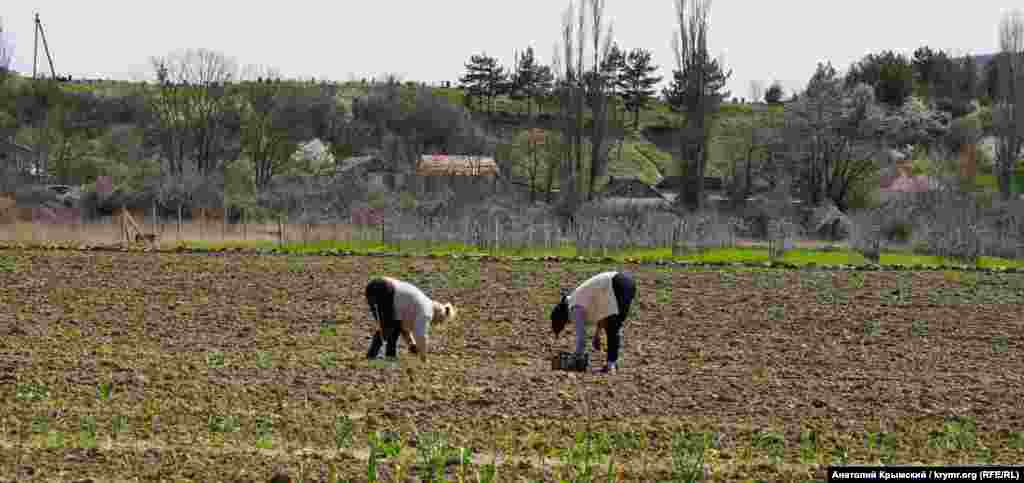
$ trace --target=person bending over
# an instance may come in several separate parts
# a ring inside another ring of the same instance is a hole
[[[622,330],[636,292],[636,285],[632,276],[626,272],[608,271],[596,275],[585,281],[570,293],[563,292],[559,303],[555,305],[551,313],[552,329],[556,338],[568,323],[570,319],[575,323],[576,333],[576,355],[582,355],[587,351],[585,342],[588,326],[598,325],[593,335],[593,350],[600,350],[600,329],[604,329],[608,339],[607,364],[599,371],[606,373],[616,371],[623,340]]]
[[[397,357],[397,347],[400,334],[410,346],[410,351],[425,360],[428,349],[428,337],[431,324],[452,320],[456,315],[456,308],[451,303],[443,304],[433,301],[414,285],[394,278],[382,277],[371,280],[368,284],[365,292],[371,315],[380,324],[376,330],[367,355],[369,359],[377,358],[382,345],[386,345],[385,355],[392,358]]]

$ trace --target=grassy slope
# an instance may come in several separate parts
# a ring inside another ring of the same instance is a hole
[[[630,132],[621,149],[614,148],[609,167],[609,174],[620,176],[636,176],[648,183],[655,183],[659,175],[664,176],[676,174],[676,169],[671,155],[648,141],[641,133],[643,129],[650,126],[669,125],[679,122],[679,116],[671,111],[666,103],[655,99],[649,107],[641,112],[639,122],[639,131]],[[62,87],[70,91],[84,91],[89,90],[109,95],[132,92],[139,88],[138,84],[122,82],[105,82],[98,84],[63,84]],[[340,83],[338,98],[340,104],[350,109],[354,98],[367,93],[367,86],[357,82]],[[496,112],[502,112],[516,115],[527,112],[528,107],[525,101],[509,99],[504,95],[495,100],[494,108]],[[751,108],[745,105],[727,104],[722,107],[722,117],[727,118],[745,117],[752,115]],[[436,94],[445,98],[457,105],[464,105],[464,99],[462,91],[456,88],[432,88]],[[550,106],[545,106],[542,112],[552,112]],[[532,110],[537,111],[536,104]]]
[[[630,131],[620,150],[618,146],[613,147],[609,164],[609,174],[616,176],[635,176],[648,183],[655,183],[659,176],[669,176],[678,174],[672,155],[649,142],[642,133],[643,129],[652,126],[672,125],[679,122],[680,116],[669,109],[668,105],[660,100],[654,100],[640,115],[638,131]],[[107,96],[137,92],[138,84],[123,82],[106,82],[98,84],[62,84],[69,91],[92,91]],[[748,121],[757,117],[749,105],[724,104],[721,111],[722,124],[734,121]],[[350,110],[353,99],[366,93],[369,87],[359,82],[340,83],[338,102]],[[494,103],[494,111],[516,115],[527,112],[526,101],[510,99],[501,95]],[[463,93],[460,89],[434,87],[433,92],[457,105],[464,105]],[[991,193],[998,190],[994,176],[986,173],[980,173],[977,180],[980,187]],[[712,147],[711,156],[723,157],[720,137]],[[723,163],[712,161],[708,167],[713,171]],[[543,112],[552,112],[551,106],[544,106]],[[537,106],[533,104],[533,111],[537,112]],[[524,122],[523,129],[527,127]]]
[[[649,107],[641,112],[638,131],[630,132],[621,149],[621,157],[619,147],[613,149],[609,166],[609,174],[621,176],[635,176],[648,183],[655,183],[659,175],[668,176],[676,174],[676,167],[672,160],[672,155],[649,142],[642,133],[643,128],[653,126],[672,125],[679,122],[681,116],[672,112],[667,104],[659,100],[654,100]],[[494,100],[494,111],[516,115],[527,112],[528,108],[524,101],[514,100],[501,96]],[[752,109],[747,105],[727,104],[722,107],[722,115],[724,119],[753,116]],[[436,93],[459,105],[463,105],[464,97],[461,90],[453,88],[434,88]],[[551,112],[551,108],[546,105],[542,112]],[[538,111],[535,104],[532,111]],[[586,118],[591,118],[587,113]]]

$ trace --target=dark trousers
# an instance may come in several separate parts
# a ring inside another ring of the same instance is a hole
[[[612,278],[612,287],[619,309],[619,314],[608,317],[606,325],[606,334],[608,341],[607,359],[609,364],[617,363],[623,342],[623,336],[622,329],[630,310],[631,304],[636,294],[636,285],[632,276],[628,273],[620,272]]]
[[[398,340],[401,332],[400,322],[397,320],[394,301],[395,296],[393,287],[382,279],[374,279],[367,285],[365,293],[371,313],[379,324],[379,330],[375,330],[367,356],[370,359],[378,357],[382,345],[386,344],[385,357],[397,357]]]

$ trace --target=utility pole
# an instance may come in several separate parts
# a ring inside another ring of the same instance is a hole
[[[38,28],[39,22],[39,14],[35,12],[34,23],[34,37],[33,60],[33,80],[36,79],[37,74],[38,52],[38,48],[39,32]]]
[[[33,79],[37,79],[38,49],[38,43],[41,37],[43,44],[44,50],[50,67],[52,79],[56,79],[56,75],[52,57],[48,48],[43,28],[38,13],[36,13],[34,18],[35,28],[34,44],[33,55],[34,59],[33,64]]]

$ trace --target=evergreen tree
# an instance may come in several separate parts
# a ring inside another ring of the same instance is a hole
[[[693,69],[686,72],[678,70],[673,70],[673,77],[669,87],[662,90],[662,96],[673,112],[688,112],[689,108],[698,109],[703,100],[704,107],[708,112],[712,112],[732,93],[723,91],[732,72],[725,73],[719,68],[716,60],[708,60],[703,70]],[[700,89],[689,87],[698,85],[702,84],[704,88]],[[703,72],[703,83],[699,80]]]
[[[553,92],[554,86],[554,74],[550,66],[546,65],[538,65],[535,74],[534,83],[530,92],[531,99],[538,105],[538,113],[541,109],[541,101]]]
[[[467,100],[474,98],[484,98],[487,102],[488,112],[493,112],[493,102],[496,97],[506,91],[509,75],[504,68],[499,65],[497,59],[485,54],[471,56],[470,63],[466,64],[467,73],[459,79],[460,87],[464,90]]]
[[[860,83],[864,83],[872,87],[878,100],[891,106],[900,107],[912,93],[913,85],[913,68],[911,62],[906,56],[894,52],[890,50],[877,54],[869,54],[859,61],[852,65],[846,77],[846,87],[853,87]]]
[[[652,75],[658,69],[651,61],[651,55],[650,51],[638,48],[630,51],[623,64],[622,73],[618,81],[618,85],[622,90],[622,96],[627,111],[632,113],[634,129],[639,129],[639,114],[656,92],[654,87],[663,77]]]
[[[943,52],[934,50],[927,46],[916,49],[911,60],[913,76],[918,91],[925,97],[933,97],[935,93],[935,88],[944,81],[946,64],[950,60],[947,54]]]
[[[616,102],[615,101],[620,95],[619,89],[625,65],[625,54],[619,47],[617,43],[613,43],[606,58],[601,62],[601,71],[609,88],[609,105],[610,113],[614,118]]]
[[[765,102],[771,104],[776,104],[782,101],[783,93],[783,89],[781,85],[776,81],[770,85],[766,92],[764,98]]]
[[[528,113],[532,116],[533,101],[537,101],[539,97],[543,96],[550,87],[554,77],[549,66],[542,65],[536,61],[533,47],[528,47],[524,54],[517,58],[515,71],[509,86],[510,97],[527,100]]]

